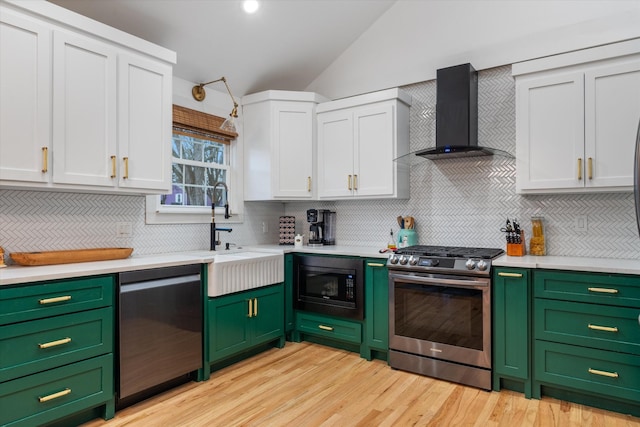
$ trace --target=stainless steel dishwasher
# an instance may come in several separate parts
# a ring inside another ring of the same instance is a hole
[[[201,266],[197,264],[119,273],[118,300],[118,377],[116,407],[122,408],[166,389],[178,383],[188,381],[203,364],[203,288],[200,277]]]

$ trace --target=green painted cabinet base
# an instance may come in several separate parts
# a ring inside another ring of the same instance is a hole
[[[524,393],[526,398],[532,398],[532,380],[530,370],[530,363],[531,335],[530,331],[531,317],[531,300],[530,296],[531,282],[531,273],[528,269],[495,268],[493,279],[493,361],[493,390],[498,391],[503,388],[507,388]]]
[[[367,259],[365,262],[365,306],[364,337],[363,348],[361,352],[362,356],[369,361],[376,358],[388,361],[388,354],[389,346],[388,341],[389,309],[389,288],[388,271],[384,259]]]
[[[361,357],[366,358],[366,347],[363,343],[362,336],[362,322],[302,311],[296,311],[296,328],[292,335],[293,342],[300,342],[305,339],[325,345],[360,353]]]
[[[208,329],[207,362],[212,363],[231,357],[267,342],[276,342],[277,347],[282,348],[285,342],[284,307],[284,284],[278,284],[252,290],[208,299]]]

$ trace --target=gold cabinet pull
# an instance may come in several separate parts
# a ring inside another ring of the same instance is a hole
[[[250,299],[248,301],[248,316],[249,318],[253,317],[253,301],[254,300]]]
[[[348,175],[348,190],[352,191],[352,175]]]
[[[578,158],[578,180],[581,180],[582,178],[582,158]]]
[[[258,302],[257,298],[254,298],[254,307],[253,316],[256,317],[258,316]]]
[[[123,179],[128,179],[129,171],[129,161],[128,157],[123,157],[124,168],[124,172]]]
[[[372,267],[383,267],[386,265],[382,263],[368,263],[367,266]]]
[[[503,277],[522,278],[523,276],[523,274],[519,273],[512,273],[504,272],[500,272],[499,271],[498,276]]]
[[[354,175],[354,190],[358,190],[358,175],[356,175],[358,174]]]
[[[619,292],[617,289],[605,288],[592,287],[588,287],[588,291],[591,292],[599,293],[616,294]]]
[[[334,329],[333,327],[322,325],[318,325],[319,329],[320,329],[328,331],[333,331]]]
[[[588,372],[595,375],[603,376],[611,378],[618,378],[619,374],[616,372],[611,372],[593,369],[589,367]]]
[[[312,182],[310,175],[307,179],[307,191],[310,192],[311,192]]]
[[[42,147],[43,162],[42,173],[46,173],[48,170],[48,147]]]
[[[112,172],[110,177],[113,178],[117,177],[116,176],[116,156],[110,156],[111,162]]]
[[[65,296],[56,297],[44,299],[40,299],[39,302],[40,305],[44,305],[54,303],[62,302],[71,300],[72,298],[69,294]]]
[[[618,332],[618,328],[616,327],[599,326],[599,325],[588,324],[588,328],[594,330],[610,332]]]
[[[67,395],[71,393],[71,389],[67,388],[65,388],[65,389],[59,392],[51,394],[46,396],[40,397],[38,397],[38,402],[42,403],[62,397]]]
[[[587,165],[588,169],[588,179],[593,179],[593,160],[590,156],[588,159]]]
[[[61,345],[66,344],[72,341],[70,337],[67,337],[62,339],[41,344],[37,344],[40,349],[45,349]]]

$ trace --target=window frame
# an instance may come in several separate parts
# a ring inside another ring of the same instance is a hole
[[[242,223],[244,219],[243,215],[242,164],[242,140],[237,133],[234,138],[229,135],[224,135],[228,141],[225,154],[228,158],[226,183],[229,189],[228,196],[228,201],[232,218],[224,219],[224,207],[215,207],[216,223]],[[189,206],[161,205],[161,195],[146,196],[145,210],[146,214],[145,223],[150,224],[193,224],[210,223],[212,214],[210,206]],[[168,143],[173,145],[173,137],[176,124],[174,121],[171,133],[172,138]],[[172,158],[171,163],[172,169],[174,162],[173,151],[170,145],[169,152]],[[206,113],[215,118],[221,122],[225,119]],[[177,106],[183,110],[189,109]],[[174,118],[176,109],[174,104]],[[184,127],[178,123],[179,128]]]

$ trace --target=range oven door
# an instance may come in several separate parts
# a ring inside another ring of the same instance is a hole
[[[491,341],[490,278],[406,272],[390,271],[389,327],[390,349],[423,356],[485,368],[491,368]]]

